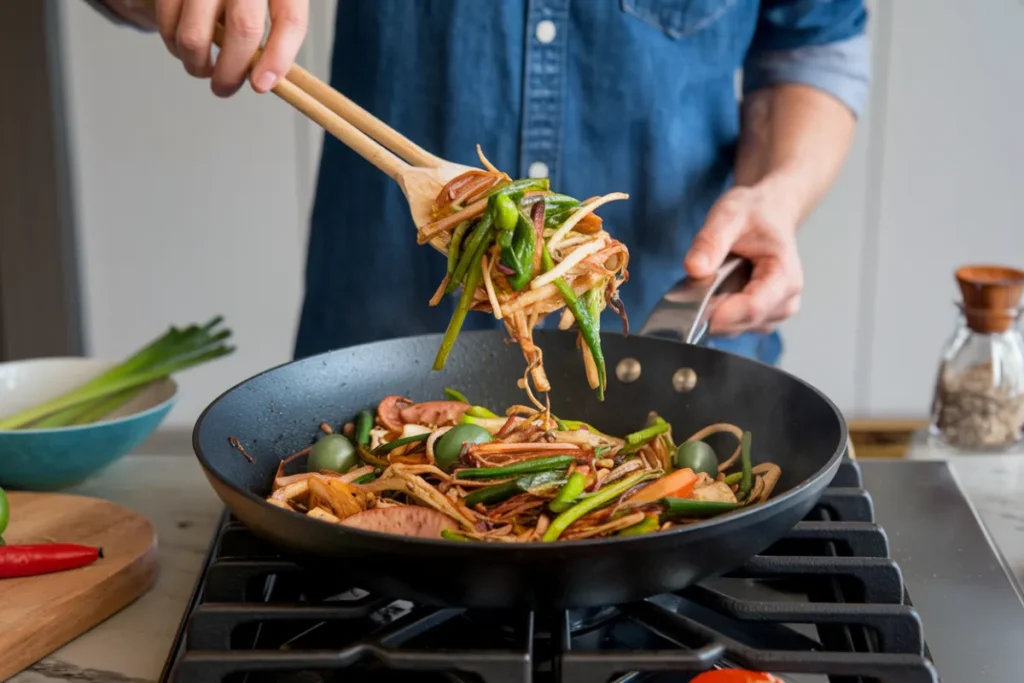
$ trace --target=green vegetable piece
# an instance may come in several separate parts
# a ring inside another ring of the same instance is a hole
[[[648,442],[657,436],[666,432],[670,429],[670,425],[659,416],[654,425],[630,434],[625,437],[626,444],[629,446],[640,446]]]
[[[380,477],[381,471],[378,467],[372,472],[364,475],[354,480],[352,483],[359,484],[364,484],[369,483]]]
[[[574,472],[569,478],[565,485],[561,488],[555,498],[549,502],[548,506],[551,511],[557,514],[563,512],[571,507],[574,502],[584,491],[586,484],[586,477],[582,474],[578,472]]]
[[[492,419],[499,419],[501,417],[486,408],[481,406],[472,406],[466,413],[473,417]]]
[[[664,506],[663,517],[679,517],[702,518],[712,517],[738,508],[741,504],[728,502],[712,501],[706,501],[678,498],[663,498],[660,502]]]
[[[9,502],[4,490],[0,487],[0,536],[5,531],[8,525],[10,513],[9,506]]]
[[[445,388],[444,391],[445,394],[449,399],[457,401],[468,404],[470,403],[464,394],[455,389],[449,388]]]
[[[450,529],[443,529],[441,532],[441,537],[447,540],[462,542],[471,542],[474,540]]]
[[[554,283],[565,301],[568,309],[572,312],[581,335],[591,353],[598,372],[598,383],[597,396],[599,401],[603,401],[607,379],[605,362],[601,345],[599,331],[588,308],[577,298],[574,291],[563,278],[557,278]],[[554,261],[545,245],[542,255],[544,269],[548,271],[554,268]]]
[[[511,233],[516,227],[519,217],[519,210],[515,202],[506,193],[499,193],[492,196],[489,200],[489,208],[493,214],[495,226],[499,231]]]
[[[566,481],[564,469],[524,475],[510,481],[479,489],[466,497],[463,501],[467,506],[471,508],[480,503],[487,505],[498,503],[520,493],[529,492],[539,495],[549,489],[563,485]]]
[[[738,484],[741,480],[743,475],[742,472],[738,472],[727,475],[724,480],[728,486],[732,486]]]
[[[361,445],[357,445],[357,452],[361,460],[365,463],[373,466],[377,468],[386,468],[390,466],[390,462],[386,459],[378,457],[375,455],[364,446],[360,444]]]
[[[343,474],[352,468],[357,462],[356,452],[352,442],[342,434],[330,434],[323,437],[313,446],[307,460],[307,469],[310,473],[325,470]]]
[[[610,503],[637,484],[647,479],[658,476],[652,472],[641,471],[632,474],[617,482],[599,490],[595,494],[581,500],[557,516],[551,523],[541,539],[545,542],[555,542],[565,530],[574,522],[586,514],[605,505]]]
[[[480,265],[481,257],[489,245],[492,232],[489,222],[485,216],[477,230],[485,235],[476,248],[469,253],[468,262],[472,264],[466,277],[463,289],[444,336],[433,365],[435,371],[443,370],[475,296],[475,291],[482,277],[482,271]],[[456,281],[454,277],[450,286]],[[467,252],[471,251],[467,246]]]
[[[713,448],[703,441],[694,441],[681,444],[674,453],[673,464],[677,469],[690,468],[695,474],[703,472],[712,477],[717,476],[719,463]]]
[[[471,221],[463,221],[454,230],[449,244],[447,258],[447,275],[452,276],[458,263],[462,242],[465,235],[471,225]]]
[[[463,248],[457,265],[445,290],[449,294],[455,292],[459,285],[470,278],[472,273],[480,269],[471,266],[478,266],[480,259],[493,237],[493,216],[488,212],[483,215],[468,238],[464,240]],[[469,291],[475,290],[478,280]]]
[[[522,290],[533,277],[533,264],[536,242],[536,234],[532,221],[525,215],[519,213],[514,234],[505,244],[498,242],[502,245],[501,263],[515,272],[507,277],[510,285],[516,292]]]
[[[485,443],[492,440],[490,433],[482,427],[471,424],[460,424],[451,429],[434,442],[433,447],[434,457],[438,467],[444,471],[450,472],[459,464],[459,460],[463,446],[467,443],[474,444]]]
[[[753,484],[752,464],[750,451],[752,435],[749,431],[745,431],[742,436],[741,443],[741,456],[742,474],[737,493],[737,499],[741,501],[745,500],[751,491]]]
[[[373,416],[370,411],[364,410],[359,412],[356,419],[354,436],[355,438],[355,443],[366,447],[370,442],[370,434],[373,424]]]
[[[373,452],[378,455],[382,455],[390,452],[400,447],[411,444],[425,441],[430,437],[430,432],[418,434],[397,439],[381,445]]]
[[[553,456],[528,460],[502,467],[494,468],[479,468],[462,470],[457,474],[457,479],[495,479],[526,474],[568,468],[575,460],[575,456]]]
[[[649,516],[639,522],[618,532],[616,536],[630,536],[641,535],[656,531],[660,528],[660,523],[657,517]]]

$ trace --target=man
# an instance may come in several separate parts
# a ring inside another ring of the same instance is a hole
[[[640,323],[667,288],[686,272],[700,277],[712,273],[731,252],[754,262],[753,279],[743,292],[725,298],[712,319],[713,346],[775,364],[782,350],[776,326],[798,310],[803,282],[796,241],[797,229],[834,180],[849,149],[857,117],[865,107],[870,73],[864,1],[860,0],[339,0],[331,83],[337,89],[436,155],[464,164],[475,165],[478,142],[492,162],[514,177],[548,176],[555,190],[581,199],[613,191],[627,192],[631,199],[602,208],[606,229],[630,248],[630,281],[619,291],[629,314]],[[430,248],[416,246],[404,199],[396,184],[328,135],[324,143],[307,263],[305,301],[296,348],[297,357],[387,337],[444,331],[453,302],[430,308],[425,304],[443,275],[444,263]],[[168,48],[194,77],[210,78],[215,94],[228,97],[248,79],[257,92],[267,92],[287,71],[304,39],[309,3],[300,0],[246,0],[157,0],[155,12],[140,0],[103,0],[109,9],[139,26],[157,27]],[[223,48],[214,64],[210,48],[214,22],[222,10],[227,29]],[[249,59],[259,43],[268,11],[271,25],[264,55],[249,72]],[[468,318],[465,328],[494,326],[491,317],[479,313]],[[742,68],[743,98],[737,101],[734,79]]]

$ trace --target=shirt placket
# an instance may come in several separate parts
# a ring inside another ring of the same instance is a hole
[[[520,177],[550,178],[553,185],[557,185],[561,153],[562,111],[568,25],[568,0],[528,0],[525,40],[525,67],[519,167]]]

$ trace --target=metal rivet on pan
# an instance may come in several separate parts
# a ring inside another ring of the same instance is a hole
[[[694,388],[697,382],[697,375],[693,369],[684,367],[679,369],[673,374],[672,381],[673,387],[676,392],[683,393],[690,391]]]
[[[616,365],[616,376],[622,383],[632,383],[639,379],[641,372],[641,366],[638,360],[634,358],[624,358]]]

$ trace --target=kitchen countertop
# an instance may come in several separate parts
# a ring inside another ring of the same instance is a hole
[[[114,464],[99,476],[74,488],[71,492],[109,499],[135,510],[149,518],[157,527],[160,574],[155,587],[133,604],[32,667],[11,679],[11,683],[46,683],[54,681],[84,681],[90,683],[129,683],[157,681],[223,508],[207,482],[195,458],[178,455],[132,455]],[[1024,455],[976,455],[953,460],[954,471],[1018,580],[1024,581]]]

